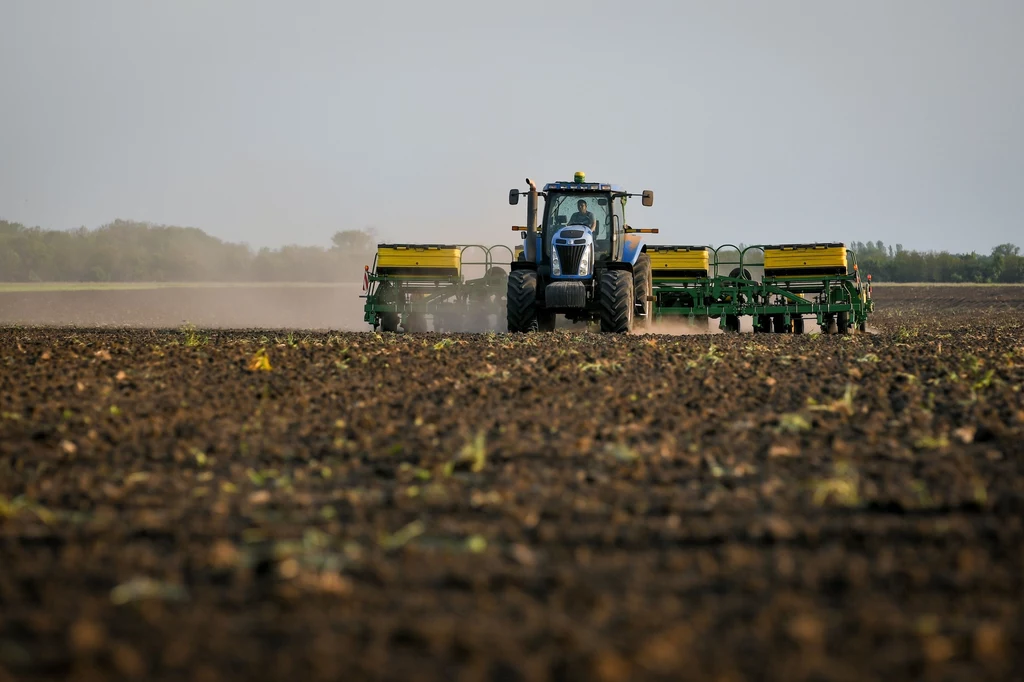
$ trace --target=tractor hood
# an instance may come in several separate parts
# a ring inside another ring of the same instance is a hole
[[[553,243],[568,244],[581,244],[592,243],[593,239],[592,231],[588,227],[580,225],[574,225],[570,226],[565,226],[557,229],[553,236]]]

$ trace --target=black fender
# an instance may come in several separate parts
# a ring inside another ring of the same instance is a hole
[[[603,263],[603,269],[612,270],[623,270],[631,272],[633,271],[633,264],[623,261],[608,261]]]
[[[525,261],[513,261],[511,264],[511,271],[524,270],[531,270],[536,272],[538,268],[538,264],[533,262]]]

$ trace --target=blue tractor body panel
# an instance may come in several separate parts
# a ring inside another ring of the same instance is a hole
[[[643,249],[644,245],[644,241],[642,235],[636,234],[626,234],[624,238],[623,261],[634,265]]]

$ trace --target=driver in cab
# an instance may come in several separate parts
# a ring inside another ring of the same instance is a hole
[[[596,228],[596,220],[593,214],[587,210],[587,205],[585,200],[579,200],[577,203],[577,211],[572,215],[568,221],[567,225],[583,225],[588,227],[592,230]]]

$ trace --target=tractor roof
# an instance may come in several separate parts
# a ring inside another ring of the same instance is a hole
[[[624,188],[618,185],[595,183],[556,182],[546,184],[543,189],[545,192],[550,191],[596,192],[625,192]]]

